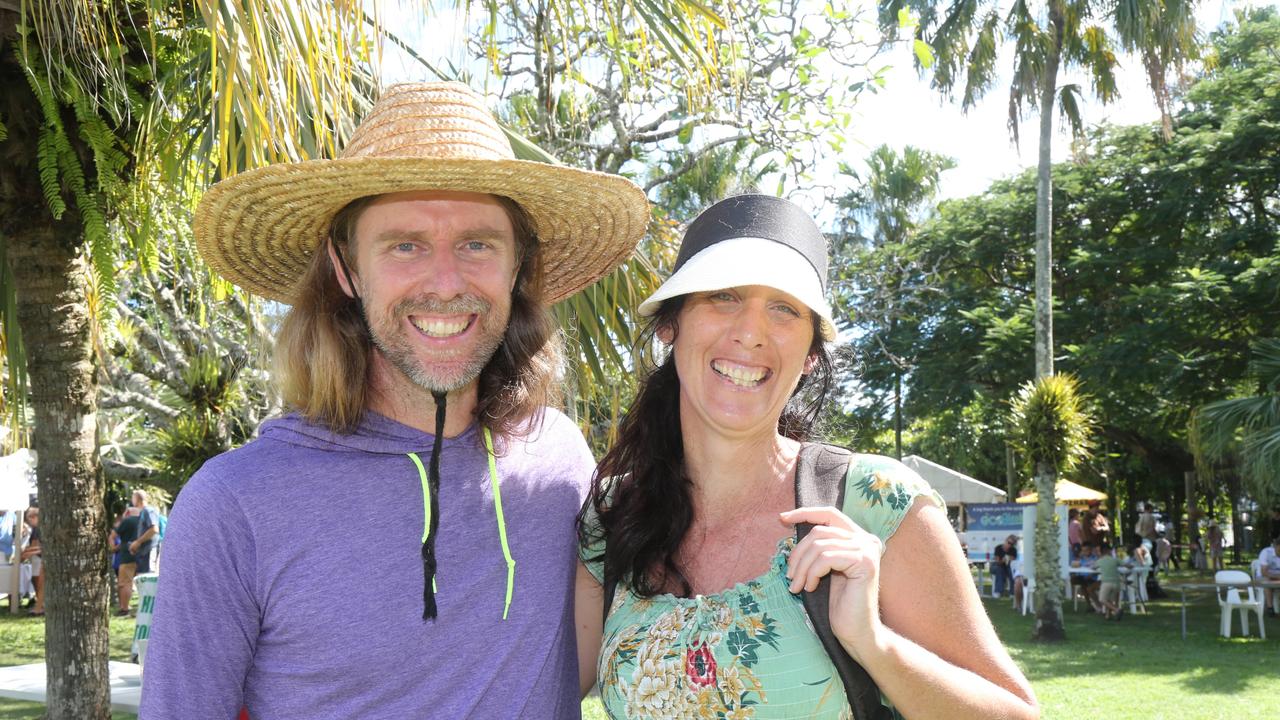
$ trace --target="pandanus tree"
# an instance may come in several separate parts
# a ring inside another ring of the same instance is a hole
[[[1065,639],[1062,611],[1064,587],[1060,557],[1059,521],[1052,504],[1046,505],[1042,499],[1047,495],[1052,497],[1058,478],[1076,467],[1089,456],[1094,423],[1076,378],[1059,374],[1028,381],[1020,390],[1011,405],[1011,425],[1014,429],[1014,443],[1031,464],[1039,497],[1034,544],[1034,571],[1037,605],[1033,638],[1050,641]]]

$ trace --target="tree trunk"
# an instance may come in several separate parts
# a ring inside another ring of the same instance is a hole
[[[1053,118],[1056,95],[1056,84],[1063,42],[1063,11],[1058,0],[1049,3],[1050,46],[1041,77],[1039,108],[1040,115],[1035,233],[1036,239],[1035,268],[1035,366],[1037,379],[1054,374],[1052,302],[1052,171],[1051,157]]]
[[[895,401],[894,418],[895,440],[895,455],[896,459],[901,460],[902,456],[902,429],[901,406],[901,386],[902,374],[901,370],[897,370],[895,377]]]
[[[43,547],[48,720],[107,720],[110,716],[108,670],[108,571],[103,480],[97,454],[96,391],[91,339],[89,268],[83,254],[83,220],[71,201],[59,221],[51,216],[40,182],[36,154],[43,114],[28,85],[13,48],[12,22],[16,15],[0,7],[0,110],[9,134],[0,146],[0,235],[14,280],[17,300],[16,318],[25,350],[33,418],[32,447],[37,453],[37,471]]]
[[[1005,454],[1007,497],[1007,502],[1014,502],[1018,496],[1020,489],[1020,484],[1018,480],[1013,446],[1007,440],[1005,443]]]
[[[1241,555],[1241,545],[1243,541],[1242,523],[1240,522],[1238,509],[1240,504],[1241,486],[1241,480],[1239,474],[1232,468],[1228,471],[1227,484],[1229,503],[1229,520],[1232,531],[1233,544],[1231,563],[1240,564],[1242,560]]]
[[[1037,462],[1035,482],[1038,495],[1035,546],[1035,574],[1037,609],[1033,639],[1041,641],[1058,641],[1066,639],[1062,611],[1064,596],[1064,585],[1060,560],[1059,518],[1055,517],[1057,475],[1051,465]]]
[[[8,257],[17,288],[18,318],[27,355],[31,404],[34,416],[33,445],[38,454],[37,469],[45,563],[44,591],[47,611],[45,627],[49,720],[109,719],[110,715],[108,672],[108,572],[104,484],[97,453],[96,383],[91,346],[88,263],[79,250],[83,230],[68,211],[63,221],[51,224],[31,223],[21,237],[8,236]],[[29,219],[48,218],[41,203]]]

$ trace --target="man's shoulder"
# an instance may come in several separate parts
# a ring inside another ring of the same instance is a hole
[[[514,428],[508,441],[516,445],[530,448],[561,447],[568,451],[587,449],[586,441],[579,426],[563,412],[555,408],[545,407],[538,416],[527,418]]]

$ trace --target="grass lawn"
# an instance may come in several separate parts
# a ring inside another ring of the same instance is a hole
[[[1015,660],[1029,676],[1047,719],[1106,718],[1110,720],[1244,720],[1273,718],[1280,699],[1280,622],[1270,621],[1268,639],[1217,636],[1220,612],[1211,592],[1188,596],[1188,639],[1182,640],[1178,594],[1150,603],[1148,615],[1126,615],[1120,622],[1108,621],[1083,609],[1075,613],[1068,604],[1065,614],[1068,642],[1045,646],[1029,640],[1034,620],[1015,613],[1008,600],[984,600],[987,610]],[[12,617],[0,602],[0,667],[43,660],[43,620],[26,616]],[[133,625],[132,618],[111,618],[111,660],[127,660]],[[41,704],[0,699],[0,720],[33,720],[44,712]],[[584,719],[603,720],[605,716],[598,700],[589,697],[583,704]],[[1195,580],[1184,572],[1176,580]],[[112,718],[123,720],[132,715],[116,714]]]

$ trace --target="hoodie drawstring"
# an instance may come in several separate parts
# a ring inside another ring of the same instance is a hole
[[[422,486],[424,506],[423,556],[424,574],[424,620],[435,619],[438,613],[434,595],[437,590],[435,575],[437,568],[435,553],[435,542],[439,521],[439,452],[443,433],[442,420],[444,404],[442,400],[437,402],[437,431],[429,464],[430,470],[424,467],[417,453],[407,453],[418,469]],[[507,570],[507,578],[504,604],[503,619],[507,619],[514,589],[515,561],[511,553],[507,536],[498,475],[491,431],[485,426],[483,433],[500,542]]]

